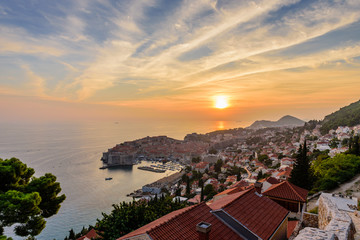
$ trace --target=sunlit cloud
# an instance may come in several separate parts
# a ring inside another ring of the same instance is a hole
[[[314,1],[306,2],[298,0],[218,1],[214,0],[180,1],[153,0],[149,1],[108,1],[73,1],[65,3],[19,4],[0,3],[0,61],[13,60],[15,67],[27,80],[12,81],[9,75],[0,80],[0,91],[12,95],[29,95],[45,99],[124,107],[141,108],[196,110],[213,108],[212,97],[220,94],[231,97],[230,111],[246,107],[247,99],[260,99],[251,102],[252,106],[281,105],[285,98],[287,103],[298,104],[301,93],[311,96],[307,101],[330,101],[325,95],[335,90],[329,86],[339,85],[343,80],[349,84],[358,72],[350,67],[359,66],[360,46],[360,7],[357,1]],[[324,69],[329,66],[337,71],[338,80],[334,80]],[[299,79],[291,72],[300,70],[307,79]],[[283,87],[284,78],[288,80],[295,89]],[[322,88],[325,81],[335,82]],[[50,73],[55,69],[60,69],[55,75]],[[299,94],[290,95],[285,92],[291,91]],[[320,99],[313,92],[321,95]],[[30,92],[21,91],[28,88]],[[313,76],[319,76],[316,81]]]

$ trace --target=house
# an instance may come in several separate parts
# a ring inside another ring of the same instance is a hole
[[[264,196],[257,194],[253,188],[245,191],[236,193],[222,198],[208,205],[205,202],[172,212],[120,238],[117,240],[130,239],[145,240],[156,239],[161,240],[184,239],[190,240],[207,239],[211,240],[220,239],[236,239],[240,240],[251,239],[274,239],[278,240],[287,239],[287,233],[288,211],[268,198]]]
[[[226,178],[225,185],[228,185],[236,182],[237,180],[237,176],[235,175],[231,175],[233,176],[229,176]]]
[[[83,236],[80,237],[75,240],[88,240],[102,238],[96,233],[95,229],[91,229],[88,233]]]
[[[160,194],[161,192],[161,186],[162,188],[161,184],[157,183],[151,183],[153,184],[148,184],[143,186],[142,189],[143,193],[148,192],[152,194]]]
[[[267,177],[267,178],[259,180],[258,182],[262,183],[262,187],[261,192],[264,192],[265,191],[273,185],[276,184],[280,183],[281,181],[273,177]]]
[[[198,194],[196,195],[192,198],[187,200],[187,201],[190,205],[194,205],[197,204],[201,202],[201,196],[202,195]],[[204,197],[205,199],[205,196]]]
[[[285,180],[289,179],[289,178],[291,174],[292,169],[288,167],[284,167],[286,168],[281,169],[281,171],[279,171],[279,172],[276,176],[276,178],[283,180]]]
[[[207,162],[199,162],[201,163],[197,163],[195,167],[195,170],[200,172],[203,173],[204,173],[206,169],[209,169],[209,163]]]
[[[306,205],[308,190],[299,187],[287,181],[283,181],[283,182],[276,184],[273,185],[265,191],[263,193],[264,196],[266,196],[285,208],[294,213],[298,213],[299,214]]]
[[[331,148],[329,146],[329,142],[325,141],[318,141],[317,144],[317,149],[321,150],[319,151],[331,150]]]
[[[290,158],[286,157],[285,157],[280,160],[281,166],[282,167],[288,167],[294,164],[295,159]]]

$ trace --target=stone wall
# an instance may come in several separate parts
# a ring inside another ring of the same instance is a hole
[[[305,227],[309,227],[318,228],[318,214],[308,213],[309,212],[304,212],[303,215],[303,220],[302,222]]]
[[[345,240],[352,239],[355,232],[355,228],[351,218],[345,211],[341,211],[337,208],[336,204],[331,201],[331,199],[324,194],[322,194],[319,199],[319,228],[327,231],[335,233],[340,240]]]
[[[306,227],[300,231],[298,235],[295,239],[298,240],[307,240],[311,239],[324,240],[339,240],[337,236],[333,233],[322,230],[316,228]]]
[[[312,239],[335,240],[353,240],[354,238],[355,228],[351,218],[345,211],[340,211],[337,206],[326,194],[322,194],[319,199],[318,218],[318,223],[319,229],[315,228],[307,227],[300,231],[298,236],[294,239],[299,240]],[[304,218],[309,217],[308,214],[304,214]]]

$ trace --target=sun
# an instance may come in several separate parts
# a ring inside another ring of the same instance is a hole
[[[223,96],[218,96],[216,97],[215,98],[215,108],[222,109],[227,108],[229,106],[228,99],[227,97]]]

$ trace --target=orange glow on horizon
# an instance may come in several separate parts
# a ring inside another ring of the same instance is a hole
[[[217,121],[216,126],[217,124],[216,129],[219,130],[224,130],[225,129],[225,125],[223,121]]]

